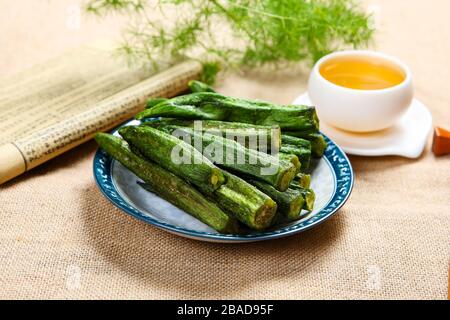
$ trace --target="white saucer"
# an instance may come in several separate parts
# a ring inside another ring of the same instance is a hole
[[[354,133],[338,129],[322,121],[320,124],[321,131],[327,135],[333,140],[348,154],[367,156],[373,156],[396,155],[411,158],[416,158],[420,156],[426,144],[428,136],[432,128],[432,117],[426,106],[415,98],[407,112],[394,127],[387,129],[371,133]],[[309,96],[305,93],[294,100],[293,104],[301,104],[312,105]]]

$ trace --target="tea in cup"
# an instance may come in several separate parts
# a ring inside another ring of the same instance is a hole
[[[413,84],[411,72],[407,66],[397,59],[382,53],[367,51],[353,50],[332,53],[319,60],[314,67],[311,73],[308,86],[308,93],[312,103],[316,106],[320,119],[340,129],[356,132],[369,132],[381,130],[391,127],[402,117],[409,107],[413,98]]]

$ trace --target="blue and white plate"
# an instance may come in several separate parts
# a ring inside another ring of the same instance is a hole
[[[300,220],[262,232],[255,232],[244,235],[231,235],[219,233],[191,216],[187,213],[154,194],[147,191],[137,184],[140,179],[100,149],[96,153],[93,166],[95,179],[102,193],[116,206],[132,216],[152,225],[178,235],[189,238],[204,241],[230,243],[261,241],[289,236],[309,229],[327,220],[342,207],[350,195],[353,185],[353,173],[351,165],[346,155],[335,143],[325,136],[328,146],[324,156],[316,164],[312,173],[311,187],[316,192],[316,199],[314,211],[306,215]],[[133,120],[123,125],[133,125],[138,122]],[[112,133],[117,134],[117,127]]]

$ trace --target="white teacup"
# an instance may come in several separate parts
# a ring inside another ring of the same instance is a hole
[[[313,104],[317,107],[317,111],[320,119],[338,128],[350,131],[359,132],[368,132],[380,130],[388,128],[392,126],[399,120],[409,107],[413,98],[413,84],[411,72],[407,66],[397,59],[382,53],[367,51],[353,50],[336,52],[328,55],[319,60],[314,67],[309,78],[308,90],[309,96]],[[325,62],[338,57],[359,57],[374,57],[385,61],[389,64],[394,65],[403,72],[404,78],[402,82],[394,86],[383,89],[367,90],[353,89],[335,84],[324,77],[320,72],[320,68]]]

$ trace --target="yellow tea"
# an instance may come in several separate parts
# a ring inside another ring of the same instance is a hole
[[[323,63],[320,67],[320,73],[324,78],[333,83],[340,86],[354,89],[367,90],[376,90],[383,89],[395,86],[403,82],[406,76],[403,70],[395,64],[385,59],[374,57],[349,56],[345,57],[339,57],[333,58]]]

